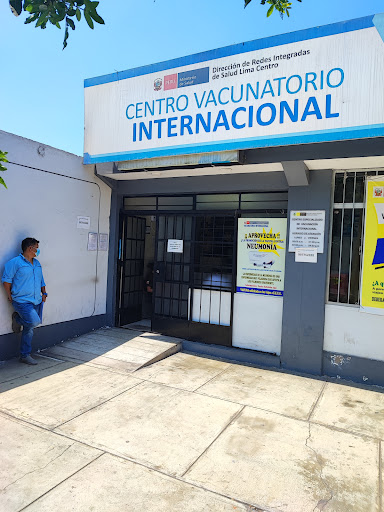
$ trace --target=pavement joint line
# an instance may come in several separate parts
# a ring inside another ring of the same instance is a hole
[[[57,364],[53,364],[53,365],[46,368],[40,368],[30,372],[24,376],[14,377],[0,382],[0,386],[5,383],[10,382],[16,379],[22,378],[23,377],[27,377],[31,375],[33,375],[39,372],[40,371],[48,370],[49,368],[53,368],[57,366],[59,366],[59,364],[67,362],[68,361],[61,360],[57,360],[58,362]]]
[[[43,355],[43,353],[39,352],[33,355],[37,355],[39,357],[52,360],[60,362],[65,362],[64,360],[60,359],[54,358],[50,356]]]
[[[307,418],[308,421],[310,421],[311,417],[315,410],[325,391],[326,385],[327,387],[327,382],[324,382],[324,383],[317,398],[312,405],[308,415]]]
[[[310,421],[311,425],[314,425],[330,429],[331,430],[338,432],[352,435],[363,439],[366,440],[374,441],[379,443],[383,440],[379,437],[377,437],[371,436],[367,434],[361,433],[351,430],[344,429],[336,426],[314,421]]]
[[[223,370],[221,371],[216,375],[211,378],[207,381],[201,385],[199,386],[195,389],[192,391],[195,392],[199,390],[199,389],[207,384],[213,380],[219,377],[228,370],[229,370],[231,365],[229,362],[229,366]]]
[[[49,432],[58,433],[54,430],[77,418],[84,414],[88,413],[88,412],[97,408],[107,403],[113,399],[134,388],[141,384],[143,382],[138,382],[131,387],[109,398],[103,402],[94,406],[62,423],[58,424],[54,426],[50,427],[38,421],[33,419],[29,420],[20,416],[16,416],[5,411],[1,409],[1,403],[0,406],[0,414],[13,419],[19,422],[25,423],[32,426],[41,428]]]
[[[244,405],[240,410],[235,413],[229,420],[227,424],[221,430],[219,433],[213,440],[203,451],[188,467],[181,476],[181,478],[183,478],[197,462],[209,449],[215,442],[224,432],[228,427],[234,423],[243,411],[245,409]]]
[[[281,512],[277,509],[261,508],[261,506],[249,503],[219,492],[199,484],[186,480],[181,476],[174,475],[161,470],[158,468],[132,458],[115,451],[110,451],[100,447],[99,445],[85,442],[62,432],[53,432],[53,434],[69,439],[90,448],[96,449],[103,452],[100,455],[78,470],[73,474],[76,474],[99,458],[104,455],[109,455],[115,458],[130,462],[139,466],[187,485],[216,495],[248,507],[250,512],[253,510],[250,507],[255,507],[262,512]],[[72,476],[71,475],[52,488],[53,489]],[[17,512],[22,512],[25,508],[19,511]]]
[[[21,424],[24,426],[33,430],[40,429],[48,432],[52,432],[52,430],[45,426],[38,424],[34,423],[23,418],[18,417],[4,411],[0,410],[0,415],[9,420],[9,421],[13,421],[14,423]]]
[[[384,492],[383,485],[383,478],[384,478],[382,462],[383,452],[382,447],[383,441],[380,441],[379,444],[379,455],[378,453],[379,459],[379,508],[380,512],[384,512],[383,493]]]
[[[87,351],[71,348],[69,349],[71,350],[87,354],[90,354],[96,357],[104,357],[108,359],[115,360],[122,362],[130,362],[128,361],[124,361],[115,357],[110,357],[112,356],[104,355],[107,353],[99,354],[94,354],[90,352],[85,352]],[[67,347],[61,347],[65,349]],[[144,360],[146,359],[144,358],[143,358]],[[52,348],[54,348],[53,346]],[[139,362],[138,364],[140,364]]]
[[[265,412],[278,415],[286,418],[301,422],[308,423],[309,420],[292,416],[282,413],[248,404],[240,403],[235,401],[220,397],[218,397],[204,393],[199,392],[198,394],[209,397],[224,401],[229,402]],[[371,435],[365,434],[350,430],[345,429],[324,423],[319,422],[315,421],[311,421],[311,424],[327,428],[331,430],[337,431],[343,433],[351,434],[355,436],[370,440],[378,441],[382,441],[381,437],[376,437]]]
[[[138,382],[138,383],[109,398],[101,403],[98,404],[85,411],[84,411],[77,415],[62,423],[58,424],[52,428],[52,432],[56,429],[61,427],[67,423],[91,411],[95,410],[95,409],[104,405],[109,402],[113,399],[116,398],[140,385],[143,382]]]
[[[132,350],[139,350],[141,349],[139,347],[135,347],[129,346],[129,342],[135,341],[135,343],[140,343],[140,345],[145,345],[148,347],[143,347],[141,350],[146,350],[149,351],[154,349],[154,343],[149,343],[142,340],[136,341],[134,337],[134,339],[128,340],[121,342],[115,341],[118,339],[111,337],[108,338],[104,335],[85,335],[76,339],[68,340],[64,343],[70,342],[75,343],[81,343],[92,346],[92,341],[97,341],[100,345],[104,340],[104,345],[110,345],[104,348],[111,350],[122,348],[123,349]],[[175,343],[165,342],[169,345],[178,345]],[[163,342],[158,342],[156,345],[160,347],[160,343],[165,343]]]
[[[64,482],[78,473],[94,462],[105,454],[105,452],[102,452],[89,462],[68,476],[48,490],[42,494],[22,508],[17,511],[21,512],[25,510],[34,503],[49,493]]]
[[[106,403],[116,397],[136,387],[143,382],[147,382],[172,389],[174,389],[188,393],[196,393],[192,391],[149,380],[138,377],[134,377],[131,373],[126,376],[128,376],[141,381],[133,386],[118,394],[108,399],[104,402],[70,419],[63,423],[51,428],[45,426],[39,423],[29,422],[25,419],[14,416],[6,412],[1,409],[1,402],[0,405],[0,411],[9,416],[42,428],[52,431],[57,428],[89,411]],[[235,401],[211,395],[204,393],[198,392],[199,395],[208,397],[242,406],[274,414],[296,421],[307,423],[310,421],[309,420],[292,416],[282,413],[247,404],[240,403]],[[377,442],[384,441],[382,438],[349,430],[312,420],[310,424],[319,426],[342,433],[350,434],[365,439],[372,440]],[[104,369],[113,373],[119,373],[110,370],[107,368]],[[99,368],[103,370],[104,368]]]
[[[30,505],[72,476],[80,471],[105,454],[108,454],[123,460],[127,460],[133,463],[181,482],[225,498],[241,504],[248,507],[254,507],[259,508],[263,512],[281,512],[277,509],[263,508],[259,505],[256,505],[244,502],[228,495],[223,494],[204,486],[192,482],[185,479],[184,476],[187,472],[197,460],[180,477],[167,473],[156,468],[114,451],[109,451],[97,445],[88,443],[59,431],[53,431],[48,428],[30,423],[25,420],[3,413],[3,414],[16,422],[25,423],[35,428],[40,428],[55,435],[69,439],[83,445],[104,452],[68,477],[22,509],[17,512],[21,512]],[[235,421],[235,420],[247,406],[243,406],[241,410],[236,415],[225,428]],[[347,431],[340,430],[344,433],[351,433]],[[379,439],[373,438],[369,438],[376,440],[380,441]],[[252,508],[248,508],[250,512],[252,511]],[[382,509],[380,512],[384,512]],[[200,458],[202,454],[198,457]]]

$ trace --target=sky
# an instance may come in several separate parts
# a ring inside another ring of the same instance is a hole
[[[25,13],[18,18],[11,13],[7,0],[1,0],[0,7],[1,28],[0,33],[0,129],[79,155],[83,155],[84,109],[84,79],[150,64],[247,41],[384,12],[384,0],[304,0],[300,3],[292,0],[291,17],[281,20],[277,13],[266,19],[267,7],[260,5],[260,0],[254,0],[244,9],[244,0],[139,0],[101,0],[98,10],[107,25],[96,25],[94,30],[90,30],[83,19],[70,34],[67,49],[61,50],[64,32],[51,25],[44,30],[34,28],[34,24],[24,25]]]

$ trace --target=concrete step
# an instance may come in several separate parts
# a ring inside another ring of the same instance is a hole
[[[71,339],[45,350],[43,355],[67,361],[91,363],[98,366],[105,367],[128,373],[132,373],[139,369],[152,364],[166,358],[182,349],[182,340],[149,332],[143,333],[138,331],[115,328],[102,328],[79,337]]]

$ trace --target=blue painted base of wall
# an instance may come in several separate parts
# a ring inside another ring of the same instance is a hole
[[[367,385],[371,385],[384,386],[384,362],[382,361],[374,360],[341,354],[323,352],[323,374],[329,376],[351,381]]]
[[[107,316],[105,314],[49,325],[40,327],[35,329],[32,344],[32,352],[36,352],[37,350],[47,348],[67,339],[84,334],[98,328],[108,325]],[[22,335],[12,333],[0,336],[0,360],[6,360],[19,355],[20,339]]]

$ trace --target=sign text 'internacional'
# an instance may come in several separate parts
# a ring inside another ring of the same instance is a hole
[[[380,85],[384,80],[384,44],[380,32],[375,25],[375,16],[247,43],[93,79],[85,80],[85,149],[84,162],[117,161],[164,156],[334,140],[340,140],[384,135],[384,98]]]

